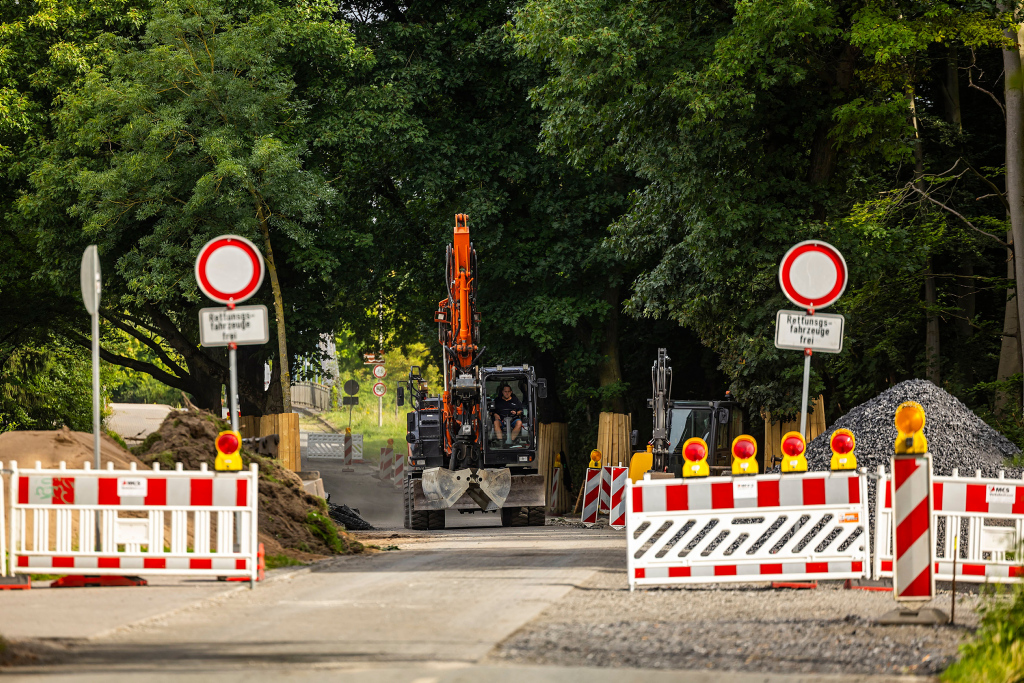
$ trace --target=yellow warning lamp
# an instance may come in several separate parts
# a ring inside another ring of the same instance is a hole
[[[855,438],[853,432],[848,429],[842,428],[834,431],[830,438],[830,447],[833,453],[831,461],[831,470],[852,470],[856,469],[857,465],[856,457],[854,453],[855,445]]]
[[[707,462],[708,450],[707,444],[702,438],[696,437],[692,437],[684,442],[682,449],[682,454],[684,459],[683,470],[683,477],[704,477],[709,476],[710,470]]]
[[[928,444],[923,432],[925,421],[925,411],[919,403],[912,401],[906,401],[898,407],[895,414],[895,425],[898,431],[895,447],[895,454],[925,454],[928,450]]]
[[[590,455],[590,462],[587,468],[594,469],[601,469],[601,460],[602,456],[600,451],[596,449],[593,449]]]
[[[561,454],[560,452],[555,454],[553,465],[554,468],[559,468],[562,466],[561,463]]]
[[[756,459],[757,449],[756,439],[748,435],[739,435],[733,441],[731,446],[732,456],[732,475],[755,475],[759,473]]]
[[[239,432],[230,430],[226,430],[219,433],[215,441],[215,446],[217,450],[217,456],[215,462],[215,470],[220,471],[236,471],[242,469],[242,459],[240,453],[242,442],[241,436]]]
[[[781,450],[783,455],[781,469],[782,473],[800,472],[804,472],[808,471],[808,466],[806,458],[806,441],[803,435],[798,432],[792,431],[783,435],[781,442]]]
[[[653,445],[648,444],[645,452],[635,452],[632,456],[630,461],[628,475],[632,482],[635,483],[643,478],[646,473],[652,469],[653,465]]]

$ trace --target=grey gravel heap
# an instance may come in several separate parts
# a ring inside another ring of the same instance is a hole
[[[958,399],[927,380],[915,379],[902,382],[849,411],[808,445],[808,466],[811,471],[830,470],[831,452],[828,440],[835,429],[846,428],[853,432],[856,440],[855,453],[859,467],[867,467],[871,473],[881,464],[888,472],[897,434],[894,422],[895,409],[905,401],[917,401],[925,409],[926,420],[924,431],[933,460],[934,474],[941,476],[951,475],[954,468],[958,468],[960,476],[973,477],[980,468],[984,477],[996,477],[999,470],[1005,468],[1007,478],[1020,478],[1023,469],[1006,467],[1006,460],[1020,453],[1020,449],[978,417]]]

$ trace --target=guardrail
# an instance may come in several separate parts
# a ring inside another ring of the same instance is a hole
[[[293,405],[320,411],[325,411],[331,409],[331,396],[330,387],[312,382],[300,381],[302,382],[294,382],[291,386],[291,398]]]

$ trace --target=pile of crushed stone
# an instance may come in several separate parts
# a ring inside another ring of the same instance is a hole
[[[363,546],[339,529],[329,516],[326,501],[304,491],[301,479],[272,459],[254,454],[242,448],[243,467],[255,462],[259,468],[259,539],[264,545],[267,556],[282,555],[301,561],[308,561],[329,555],[362,552]],[[137,457],[148,466],[159,461],[161,468],[173,469],[178,461],[187,469],[198,469],[202,462],[212,469],[216,458],[215,440],[219,432],[230,427],[225,421],[209,412],[194,409],[169,413],[159,429],[134,450]]]
[[[849,411],[809,444],[807,456],[809,470],[815,471],[829,470],[832,455],[828,440],[835,429],[846,428],[852,431],[856,440],[855,451],[858,467],[865,467],[872,473],[880,465],[889,470],[897,433],[894,422],[895,411],[904,401],[916,401],[924,407],[926,418],[924,431],[933,460],[934,474],[949,477],[955,467],[961,476],[974,476],[977,469],[986,477],[996,477],[999,470],[1005,469],[1007,477],[1021,477],[1022,469],[1009,467],[1006,460],[1020,453],[1020,449],[982,420],[958,399],[927,380],[914,379],[902,382]]]

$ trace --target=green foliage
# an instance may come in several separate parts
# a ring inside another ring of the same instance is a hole
[[[284,554],[269,554],[264,557],[265,565],[266,570],[295,566],[305,566],[307,563],[301,561]]]
[[[57,429],[65,425],[75,431],[92,431],[92,378],[91,359],[84,349],[70,346],[58,338],[52,336],[47,344],[25,344],[11,350],[0,361],[0,432],[18,429]]]
[[[941,676],[942,681],[949,683],[1013,683],[1024,679],[1024,590],[1019,586],[1013,586],[1011,600],[999,594],[989,600],[983,608],[980,627],[971,640],[960,648],[960,659],[949,667]]]
[[[306,521],[306,526],[313,535],[319,538],[334,552],[339,554],[345,552],[345,547],[338,533],[338,529],[335,524],[330,518],[319,512],[312,511],[307,514]]]

